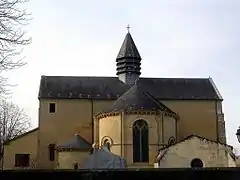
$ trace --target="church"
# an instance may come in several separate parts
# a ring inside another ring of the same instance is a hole
[[[124,158],[129,168],[150,168],[157,167],[161,168],[182,167],[236,167],[235,157],[232,151],[232,147],[226,144],[226,139],[224,115],[222,108],[223,99],[212,78],[149,78],[141,77],[141,57],[130,32],[128,31],[116,59],[116,76],[110,77],[103,77],[81,76],[77,77],[65,76],[42,76],[40,81],[39,94],[39,127],[28,132],[7,142],[4,147],[4,169],[27,168],[56,169],[72,169],[77,162],[79,169],[84,160],[89,154],[93,144],[98,148],[102,148],[105,144],[111,152]]]

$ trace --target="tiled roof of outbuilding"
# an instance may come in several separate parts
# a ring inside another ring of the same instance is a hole
[[[64,150],[68,149],[83,150],[90,150],[92,148],[91,144],[86,141],[86,140],[79,135],[77,134],[75,134],[68,142],[61,144],[57,146],[57,149],[60,150],[64,149]]]

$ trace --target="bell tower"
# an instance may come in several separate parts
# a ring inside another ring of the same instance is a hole
[[[127,27],[128,31],[126,35],[123,43],[116,59],[117,65],[117,73],[119,80],[120,80],[125,83],[130,85],[130,86],[134,85],[135,82],[139,77],[141,73],[140,71],[141,69],[141,57],[134,42],[129,30],[130,27],[129,26]]]

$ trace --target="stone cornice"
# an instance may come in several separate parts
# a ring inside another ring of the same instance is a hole
[[[89,152],[90,150],[91,149],[86,149],[72,148],[56,148],[56,151],[59,152]]]
[[[178,120],[180,119],[179,115],[176,115],[178,114],[163,111],[155,110],[140,110],[136,111],[124,111],[124,114],[127,115],[161,115],[165,116],[172,117]],[[114,116],[118,116],[120,115],[122,111],[115,111],[117,112],[113,112],[101,113],[95,116],[96,121],[97,120],[108,117]]]

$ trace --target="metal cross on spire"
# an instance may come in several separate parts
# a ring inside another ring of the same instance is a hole
[[[128,24],[126,28],[127,28],[128,33],[129,33],[130,25]]]

